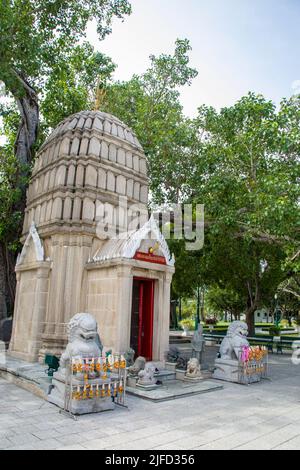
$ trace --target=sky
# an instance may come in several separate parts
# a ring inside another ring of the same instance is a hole
[[[126,17],[124,21],[114,20],[111,34],[103,42],[98,42],[95,24],[90,24],[88,30],[88,38],[98,50],[109,55],[118,66],[114,79],[127,80],[135,73],[140,74],[149,66],[149,54],[173,53],[176,38],[189,38],[192,47],[190,64],[200,73],[191,86],[181,90],[181,99],[185,113],[189,116],[194,116],[201,104],[211,105],[218,108],[231,105],[241,97],[251,91],[261,93],[278,104],[283,97],[289,97],[295,92],[300,92],[300,57],[298,49],[300,42],[300,0],[131,0],[133,11],[131,17]]]

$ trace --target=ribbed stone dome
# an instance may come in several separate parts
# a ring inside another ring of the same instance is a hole
[[[67,118],[58,125],[45,142],[41,149],[54,139],[56,139],[63,135],[77,131],[82,132],[88,131],[89,132],[98,131],[102,133],[102,135],[112,136],[129,143],[131,145],[142,151],[142,148],[140,144],[132,130],[116,117],[110,114],[98,111],[82,111]]]
[[[134,133],[122,122],[117,118],[109,114],[98,111],[83,111],[67,118],[57,126],[42,146],[37,157],[27,195],[27,206],[23,233],[27,232],[33,220],[42,234],[53,224],[68,225],[96,225],[98,215],[103,209],[103,205],[111,214],[111,225],[115,223],[116,217],[115,212],[120,196],[126,196],[130,203],[146,204],[148,199],[148,185],[146,159],[141,146]]]

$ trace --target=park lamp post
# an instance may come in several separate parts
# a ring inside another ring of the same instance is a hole
[[[198,329],[198,325],[200,324],[200,305],[201,301],[200,294],[200,288],[198,285],[197,290],[197,305],[196,309],[195,324],[195,331],[199,330]]]
[[[281,310],[279,306],[279,304],[278,297],[277,292],[274,297],[275,302],[274,319],[275,326],[278,328],[281,320]]]

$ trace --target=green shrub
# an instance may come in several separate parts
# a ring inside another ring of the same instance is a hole
[[[180,323],[180,325],[183,329],[186,328],[189,330],[194,330],[195,326],[195,320],[194,320],[190,318],[186,319],[183,319]]]
[[[281,332],[281,328],[279,327],[275,327],[275,326],[271,328],[270,327],[269,334],[272,336],[280,336]]]

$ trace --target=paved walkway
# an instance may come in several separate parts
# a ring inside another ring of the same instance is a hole
[[[56,407],[5,381],[0,378],[0,449],[128,449],[132,450],[139,449],[175,450],[198,449],[300,449],[300,366],[292,366],[290,356],[272,356],[270,371],[271,380],[248,387],[238,385],[224,384],[224,390],[162,403],[153,403],[133,397],[128,397],[129,410],[118,408],[114,411],[96,415],[83,416],[76,422],[67,417],[60,415]]]

